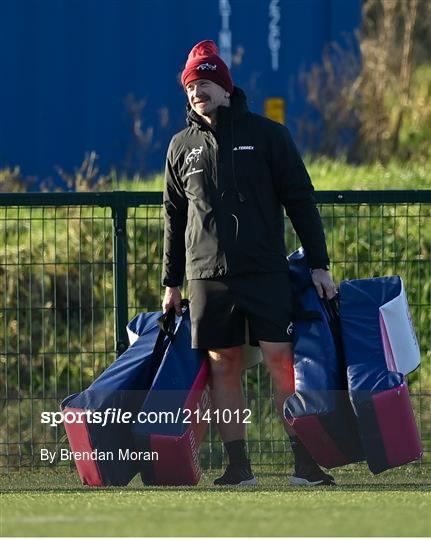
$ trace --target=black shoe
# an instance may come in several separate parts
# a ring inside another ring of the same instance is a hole
[[[288,477],[291,484],[299,486],[335,485],[335,480],[331,475],[324,472],[315,461],[298,437],[294,436],[289,436],[294,457],[295,469],[292,476]]]
[[[248,460],[244,462],[237,464],[229,464],[226,469],[225,473],[220,477],[214,480],[214,485],[221,485],[244,486],[252,486],[257,485],[257,481],[253,474],[251,470],[250,461]]]
[[[301,486],[314,486],[323,485],[328,486],[337,485],[332,475],[324,472],[317,464],[314,463],[300,466],[296,465],[293,475],[288,477],[289,480],[292,485]]]

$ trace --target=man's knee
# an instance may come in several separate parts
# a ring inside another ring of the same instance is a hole
[[[211,371],[214,376],[226,378],[240,376],[241,370],[241,361],[242,347],[233,347],[231,348],[212,350],[208,351],[209,359],[210,359]]]
[[[291,343],[277,343],[263,342],[261,341],[260,343],[265,363],[270,373],[277,389],[281,389],[285,392],[292,393],[294,392],[294,379],[293,356],[293,348]]]
[[[263,354],[264,360],[268,367],[269,368],[274,367],[272,368],[282,367],[286,368],[287,363],[288,364],[293,367],[293,348],[291,343],[277,343],[260,341],[259,343]]]

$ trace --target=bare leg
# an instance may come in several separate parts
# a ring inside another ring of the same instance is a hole
[[[209,351],[209,355],[211,368],[211,392],[212,410],[219,409],[221,413],[225,408],[233,412],[237,409],[243,411],[245,407],[245,401],[241,378],[242,362],[242,346],[213,350]],[[218,427],[221,439],[225,443],[241,439],[245,439],[245,424],[241,422],[236,422],[235,415],[231,414],[231,422],[227,423],[219,422]]]
[[[212,409],[221,411],[230,410],[233,414],[235,410],[243,411],[245,407],[245,401],[241,379],[242,363],[242,346],[209,351],[212,375],[211,388]],[[229,464],[222,476],[214,480],[214,485],[228,485],[245,486],[256,485],[257,481],[251,470],[250,462],[247,458],[245,440],[246,432],[245,425],[241,420],[241,415],[230,414],[230,422],[219,422],[217,427],[229,457]]]
[[[259,343],[263,354],[264,361],[269,371],[273,381],[275,394],[275,401],[276,407],[281,417],[285,429],[289,435],[294,435],[294,431],[285,420],[283,407],[286,398],[293,394],[295,389],[294,384],[293,355],[292,343],[280,343],[260,341]]]

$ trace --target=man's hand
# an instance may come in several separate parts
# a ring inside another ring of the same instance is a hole
[[[182,316],[181,303],[182,296],[179,287],[166,287],[164,298],[162,303],[163,313],[167,312],[170,308],[174,306],[177,315]]]
[[[336,286],[331,276],[330,272],[324,269],[312,269],[312,280],[315,287],[320,298],[324,298],[325,296],[329,299],[333,298],[337,293]]]

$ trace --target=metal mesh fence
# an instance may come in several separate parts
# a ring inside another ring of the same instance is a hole
[[[63,426],[55,428],[40,424],[41,411],[57,411],[62,398],[87,387],[127,346],[125,325],[138,311],[160,311],[161,291],[160,282],[163,233],[161,193],[112,193],[0,194],[0,466],[2,470],[40,466],[40,448],[55,450],[68,446]],[[403,278],[422,354],[422,367],[409,377],[410,391],[425,450],[424,461],[430,462],[431,433],[431,191],[417,192],[321,192],[316,194],[325,228],[333,273],[335,280],[398,274]],[[252,410],[252,422],[248,431],[249,450],[256,465],[283,470],[290,464],[290,448],[273,404],[271,381],[264,367],[260,365],[244,373],[247,406]],[[201,450],[203,467],[220,467],[224,459],[222,447],[215,428],[211,426]],[[287,220],[286,225],[286,243],[289,253],[298,247],[298,241]]]

